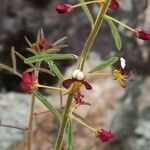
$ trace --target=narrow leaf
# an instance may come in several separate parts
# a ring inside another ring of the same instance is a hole
[[[47,62],[50,69],[60,80],[64,80],[64,78],[62,74],[58,68],[54,63],[53,61],[49,59],[50,60],[45,61]]]
[[[23,61],[27,58],[25,57],[16,51],[15,52],[16,56],[18,56],[18,58],[19,58]],[[32,64],[27,64],[33,68],[34,68],[36,67]]]
[[[32,43],[30,42],[26,36],[25,35],[25,39],[27,43],[30,47],[32,47]]]
[[[104,19],[108,22],[112,35],[114,40],[117,48],[119,50],[121,50],[122,46],[122,41],[119,33],[117,28],[111,19],[107,18]]]
[[[90,73],[98,71],[108,67],[114,64],[118,59],[118,57],[111,57],[111,58],[105,61],[104,62],[104,63],[98,65],[89,72]]]
[[[50,112],[52,112],[56,119],[60,122],[61,118],[61,116],[58,112],[47,99],[46,99],[37,91],[33,91],[33,95],[37,98],[47,107]]]
[[[35,56],[30,57],[24,60],[26,61],[23,61],[27,64],[29,64],[41,61],[50,59],[53,60],[62,60],[71,59],[75,59],[79,58],[75,55],[71,54],[50,54],[43,52]]]
[[[89,10],[87,5],[86,4],[81,6],[83,10],[83,11],[85,14],[91,26],[91,29],[93,27],[94,23],[93,18]],[[83,0],[77,0],[81,3],[85,3],[85,1]]]
[[[71,118],[69,118],[67,126],[67,150],[72,150],[73,144],[73,135],[72,122]]]
[[[55,42],[54,43],[55,46],[60,44],[64,42],[67,38],[67,36],[61,38]]]
[[[20,72],[19,74],[16,70],[15,72],[14,69],[4,64],[0,63],[0,68],[4,69],[5,70],[9,71],[18,76],[21,77]]]

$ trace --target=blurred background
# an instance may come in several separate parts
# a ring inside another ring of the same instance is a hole
[[[119,26],[119,31],[121,35],[123,43],[122,51],[117,51],[109,29],[108,25],[104,23],[91,50],[88,60],[85,67],[85,71],[89,70],[97,64],[114,55],[125,58],[127,60],[127,64],[132,68],[134,75],[134,81],[130,82],[128,86],[124,89],[111,77],[101,77],[88,79],[93,86],[93,90],[89,92],[85,91],[86,99],[92,105],[81,107],[76,111],[86,118],[87,122],[93,126],[108,128],[116,132],[117,138],[109,143],[104,144],[90,131],[77,123],[74,124],[74,150],[84,150],[84,148],[90,148],[95,147],[99,150],[149,150],[150,144],[150,68],[150,41],[143,41],[134,37],[132,33],[125,29]],[[53,42],[64,36],[68,37],[65,43],[69,46],[61,50],[62,53],[71,53],[79,55],[83,47],[90,30],[89,24],[81,9],[76,9],[75,11],[62,15],[57,14],[55,10],[55,6],[57,3],[64,2],[76,3],[76,1],[70,0],[66,1],[46,0],[1,0],[0,11],[0,62],[11,66],[11,47],[14,46],[17,51],[26,57],[30,56],[28,52],[25,49],[27,45],[24,38],[25,35],[31,42],[35,42],[38,29],[42,27],[46,37],[49,41]],[[28,123],[30,100],[29,95],[22,94],[19,88],[20,78],[0,68],[0,117],[1,123],[6,124],[27,127]],[[150,31],[150,0],[119,0],[120,6],[119,10],[110,10],[109,14],[129,25],[134,28],[143,28]],[[54,140],[58,127],[53,117],[48,114],[43,114],[35,117],[34,136],[34,150],[43,150],[52,149],[51,139]],[[26,150],[26,133],[18,130],[8,128],[0,127],[0,150]],[[71,61],[56,62],[56,63],[67,79],[70,75],[75,67]],[[57,79],[51,76],[44,74],[40,74],[40,81],[42,84],[57,85]],[[58,94],[57,92],[44,91],[52,103],[57,107],[59,107]],[[22,61],[17,58],[17,64],[18,72],[23,72],[28,66],[24,65]],[[97,5],[92,5],[89,7],[95,18],[98,10]],[[38,102],[35,111],[39,112],[47,109]]]

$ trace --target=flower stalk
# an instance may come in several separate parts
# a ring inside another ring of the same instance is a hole
[[[83,49],[79,59],[78,69],[82,71],[84,66],[84,64],[91,48],[93,44],[99,30],[103,21],[103,17],[106,13],[108,9],[109,5],[111,1],[112,0],[108,0],[104,3],[102,3],[101,8],[102,9],[100,9],[95,22],[93,27],[89,35],[89,36],[86,41]]]
[[[106,15],[105,14],[104,18],[109,19],[118,24],[129,30],[133,32],[135,32],[135,29],[132,28],[120,21],[110,16]]]
[[[28,129],[29,127],[28,132],[28,150],[32,150],[32,146],[33,132],[33,123],[34,109],[35,101],[35,97],[36,96],[32,95],[31,107],[30,112],[29,124]]]
[[[74,95],[74,93],[70,92],[69,96],[68,97],[65,109],[63,114],[62,119],[59,130],[56,142],[55,149],[56,150],[61,150],[62,145],[63,141],[63,139],[66,128],[68,120],[69,116],[68,118],[70,111]],[[74,88],[73,86],[72,90]]]

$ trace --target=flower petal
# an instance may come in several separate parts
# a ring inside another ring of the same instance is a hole
[[[32,82],[32,78],[30,74],[26,71],[22,73],[22,78],[23,82],[28,83],[26,84],[30,84]]]
[[[74,81],[74,79],[67,79],[65,80],[64,80],[62,84],[64,88],[65,87],[67,90],[69,88]]]
[[[109,6],[109,8],[114,9],[120,8],[119,7],[119,3],[115,0],[111,0],[111,2]]]
[[[87,82],[83,80],[82,83],[85,87],[87,90],[91,90],[92,88],[92,86]]]

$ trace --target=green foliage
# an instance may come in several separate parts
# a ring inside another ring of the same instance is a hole
[[[72,124],[72,120],[73,119],[69,118],[67,126],[67,150],[72,150],[73,144],[73,133]]]
[[[86,4],[81,6],[85,15],[87,18],[91,26],[92,28],[94,24],[94,22],[93,18],[89,10],[87,5]],[[81,3],[85,3],[85,1],[83,0],[77,0]]]
[[[42,96],[44,95],[42,95],[37,91],[33,91],[33,95],[38,99],[47,107],[50,112],[52,112],[56,119],[60,122],[61,118],[61,115],[59,113],[47,99]]]
[[[98,65],[89,72],[90,73],[96,72],[106,68],[114,64],[118,59],[118,57],[114,57],[116,56],[112,57],[105,61],[101,64]]]
[[[62,74],[58,68],[54,63],[53,61],[49,59],[49,60],[46,61],[50,69],[59,79],[60,80],[64,80],[64,78]]]
[[[49,54],[45,52],[41,52],[43,53],[38,54],[35,56],[30,57],[24,60],[25,63],[27,64],[31,64],[36,62],[45,61],[49,59],[54,60],[62,60],[71,59],[75,59],[79,58],[75,55],[71,54]]]
[[[111,19],[107,18],[104,18],[108,23],[109,26],[114,40],[115,42],[115,44],[118,50],[121,50],[122,46],[122,41],[119,33],[117,28]]]

